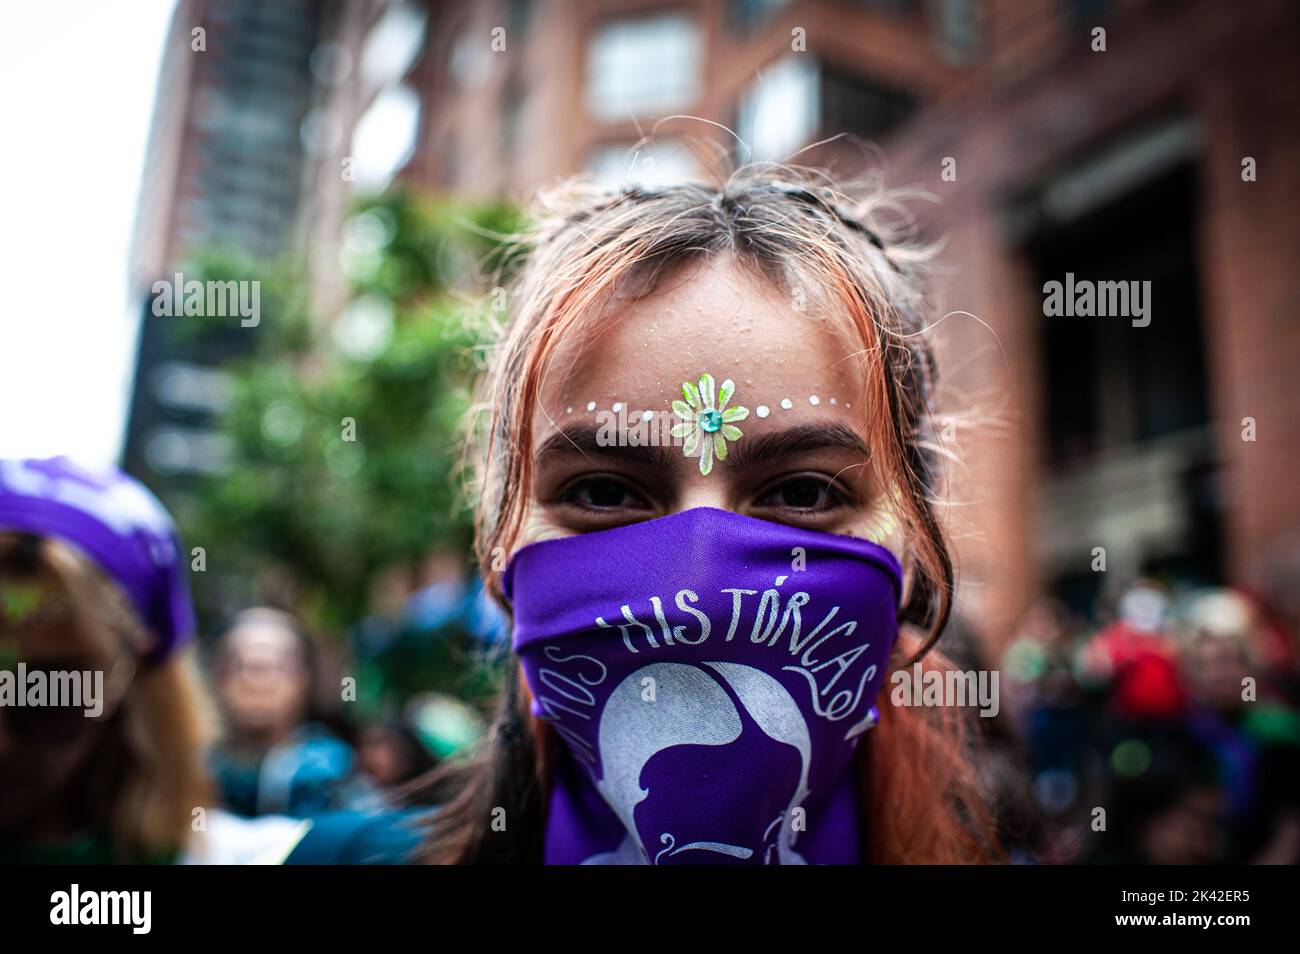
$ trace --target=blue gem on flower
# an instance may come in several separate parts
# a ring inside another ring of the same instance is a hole
[[[673,400],[672,408],[681,421],[673,426],[671,434],[675,438],[686,438],[683,447],[684,455],[688,457],[698,456],[700,474],[707,476],[712,470],[714,459],[725,460],[728,451],[727,443],[737,441],[743,434],[733,423],[748,418],[749,410],[743,406],[726,407],[735,392],[734,381],[725,379],[715,393],[714,377],[706,373],[698,380],[698,385],[684,381],[682,388],[684,400]]]

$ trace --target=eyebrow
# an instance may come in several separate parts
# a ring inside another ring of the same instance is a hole
[[[848,450],[864,458],[871,456],[868,447],[858,434],[844,424],[802,424],[778,431],[756,435],[747,435],[729,446],[728,458],[719,465],[734,470],[742,470],[794,455],[830,449]],[[559,429],[544,441],[537,453],[538,462],[557,456],[601,457],[657,470],[671,470],[682,456],[680,446],[612,446],[598,443],[599,428],[578,424]]]
[[[857,433],[843,424],[828,423],[824,424],[802,424],[778,431],[743,437],[729,448],[729,455],[722,465],[740,470],[799,454],[831,449],[839,449],[851,451],[865,459],[871,456],[867,445]]]
[[[680,448],[659,445],[627,446],[607,445],[598,441],[599,428],[578,424],[555,430],[542,444],[535,458],[540,462],[552,457],[569,456],[598,457],[658,470],[671,470],[680,454]]]

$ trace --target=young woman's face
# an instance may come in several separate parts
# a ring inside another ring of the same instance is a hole
[[[812,304],[800,313],[791,297],[727,258],[717,258],[664,277],[656,291],[625,306],[611,305],[602,317],[581,323],[568,333],[549,369],[533,424],[535,476],[529,518],[517,546],[549,538],[602,530],[698,507],[712,507],[809,529],[859,536],[879,533],[884,503],[869,466],[857,344],[835,322],[815,313]],[[743,435],[727,444],[727,456],[703,476],[698,457],[686,457],[680,440],[663,446],[613,446],[599,426],[613,412],[631,430],[646,412],[672,416],[672,401],[682,399],[682,382],[696,382],[707,372],[718,383],[734,380],[736,390],[727,407],[747,406],[749,417],[735,423]],[[881,541],[898,550],[892,536]]]

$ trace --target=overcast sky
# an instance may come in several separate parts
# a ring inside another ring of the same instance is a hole
[[[42,456],[65,453],[96,464],[116,462],[123,441],[140,308],[127,300],[127,256],[163,41],[174,0],[51,1],[0,3],[0,223],[0,273],[4,285],[0,309],[0,456]]]

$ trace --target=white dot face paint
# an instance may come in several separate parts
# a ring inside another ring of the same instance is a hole
[[[829,402],[832,406],[837,404],[837,399],[833,397],[832,397]]]
[[[572,407],[568,407],[566,411],[567,414],[571,414],[573,413],[573,409]]]
[[[652,421],[654,417],[654,412],[651,410],[645,410],[642,415],[642,420],[648,422]]]
[[[623,405],[620,401],[612,405],[612,411],[617,414],[622,411]]]
[[[596,402],[592,401],[587,404],[587,412],[593,412],[596,408]]]
[[[819,396],[814,394],[809,397],[809,403],[813,406],[817,406],[820,404],[820,400]]]
[[[597,307],[557,343],[536,407],[574,407],[575,423],[595,432],[613,403],[621,402],[618,429],[639,423],[646,408],[663,427],[645,435],[645,443],[660,443],[670,466],[645,475],[655,492],[655,515],[671,512],[676,505],[754,508],[753,475],[735,468],[747,443],[768,432],[794,427],[811,430],[833,424],[869,433],[868,424],[827,405],[831,396],[865,391],[853,341],[847,340],[836,322],[811,320],[793,311],[783,288],[754,279],[727,257],[714,257],[673,276],[651,295],[619,301],[617,320],[611,320]],[[536,459],[528,522],[518,544],[625,524],[630,514],[590,515],[537,490],[563,486],[579,476],[604,474],[605,461],[539,453],[553,435],[538,409],[531,429]],[[814,458],[790,447],[778,466],[781,473],[805,472],[810,466],[836,476],[839,486],[848,485],[860,506],[835,507],[833,514],[795,521],[826,532],[861,534],[878,494],[858,453],[831,446]],[[749,408],[749,420],[730,421],[741,436],[733,442],[702,405],[696,406],[681,386],[689,381],[700,398],[699,379],[707,372],[714,380],[714,411]],[[699,471],[705,433],[713,436],[714,463],[708,475]],[[717,434],[738,457],[716,461]],[[685,438],[700,433],[693,456],[684,455]],[[610,450],[634,460],[636,437],[627,446]],[[821,405],[809,404],[810,385],[815,384]],[[724,410],[721,383],[733,382]],[[724,354],[706,353],[725,341]],[[599,330],[599,347],[593,346],[593,334]],[[689,407],[683,417],[677,402]],[[594,412],[583,410],[592,400]]]
[[[758,418],[763,419],[767,418],[770,413],[769,407],[765,405],[759,405],[756,409],[756,414]]]

